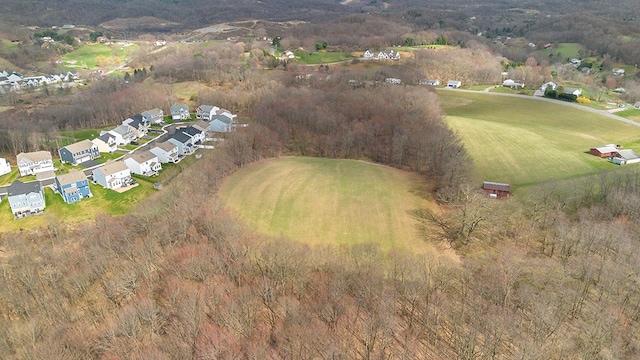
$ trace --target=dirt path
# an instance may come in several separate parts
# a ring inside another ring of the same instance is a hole
[[[478,94],[478,93],[491,95],[492,96],[502,96],[524,98],[540,101],[544,101],[565,106],[569,106],[586,111],[587,111],[605,116],[611,119],[635,126],[640,127],[640,123],[614,114],[604,110],[595,109],[574,103],[562,101],[541,97],[516,94],[510,94],[490,92],[488,88],[483,91],[466,90],[446,88],[437,88],[438,91],[451,91],[471,93]]]

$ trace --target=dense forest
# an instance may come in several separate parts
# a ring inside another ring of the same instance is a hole
[[[98,215],[93,221],[71,225],[44,213],[47,226],[0,235],[0,359],[542,359],[632,359],[640,357],[640,302],[637,242],[640,237],[640,172],[631,168],[578,179],[549,182],[523,189],[515,198],[493,201],[478,193],[467,180],[474,167],[458,136],[447,126],[434,89],[418,85],[421,79],[456,78],[470,85],[500,83],[503,71],[534,86],[552,79],[599,90],[604,85],[551,59],[524,52],[509,52],[493,41],[499,36],[525,36],[535,42],[581,42],[586,55],[598,54],[607,66],[637,57],[638,15],[634,2],[560,1],[433,1],[428,4],[408,0],[383,2],[353,1],[344,5],[334,1],[278,2],[230,3],[199,0],[91,2],[76,0],[52,1],[0,1],[0,16],[22,24],[100,23],[119,17],[153,16],[175,22],[180,29],[249,18],[287,20],[304,15],[306,22],[294,25],[260,23],[252,30],[264,36],[281,36],[283,48],[308,48],[325,40],[331,50],[353,51],[402,44],[409,38],[417,44],[430,44],[441,36],[452,46],[438,51],[417,50],[401,62],[367,65],[358,59],[335,65],[306,65],[280,60],[270,55],[271,44],[256,41],[197,44],[155,52],[143,47],[130,63],[137,73],[127,81],[119,76],[91,81],[79,89],[45,89],[1,96],[0,153],[13,154],[41,149],[54,150],[61,131],[113,126],[134,113],[183,101],[194,107],[207,102],[235,112],[250,125],[231,134],[216,148],[124,216]],[[429,187],[432,206],[411,212],[422,238],[440,251],[423,255],[407,249],[384,250],[371,243],[353,246],[308,246],[295,240],[258,235],[225,209],[217,194],[220,187],[236,170],[265,159],[298,155],[373,161],[420,174]],[[11,52],[11,62],[32,67],[65,49],[49,49],[25,42]],[[625,79],[629,99],[640,98],[640,87]],[[403,85],[384,83],[388,77],[401,77]],[[1,24],[2,34],[24,33]],[[27,14],[55,8],[35,20]],[[590,16],[575,16],[588,8]]]

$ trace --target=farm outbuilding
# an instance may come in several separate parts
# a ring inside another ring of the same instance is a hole
[[[607,157],[612,156],[615,152],[619,151],[618,150],[616,146],[617,145],[610,144],[600,147],[595,147],[590,149],[590,153],[596,156],[603,157]]]
[[[623,165],[636,163],[640,163],[640,156],[631,149],[624,150],[618,150],[613,154],[612,163],[620,165]]]
[[[499,197],[505,197],[510,196],[511,191],[510,190],[510,185],[505,183],[501,183],[485,181],[484,180],[482,188],[485,193]]]

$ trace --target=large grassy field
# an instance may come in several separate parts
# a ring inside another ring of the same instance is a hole
[[[116,65],[124,61],[128,54],[138,48],[137,44],[125,47],[115,44],[111,45],[99,44],[87,44],[67,54],[63,58],[64,62],[62,66],[68,69],[83,68],[94,69],[100,67],[107,67]]]
[[[306,64],[320,64],[333,63],[345,60],[348,60],[352,58],[352,55],[348,52],[338,52],[316,51],[311,52],[299,50],[294,52],[297,61]]]
[[[479,93],[467,93],[441,90],[438,94],[450,125],[461,137],[475,164],[475,176],[477,181],[485,180],[511,183],[516,187],[529,185],[552,179],[570,178],[599,172],[605,169],[618,169],[618,166],[587,153],[591,147],[613,143],[622,145],[640,152],[640,128],[630,125],[593,113],[567,106],[531,99],[501,96]]]
[[[425,185],[419,176],[391,168],[359,161],[296,157],[264,161],[242,169],[227,179],[220,193],[225,204],[257,231],[274,236],[279,236],[311,244],[328,244],[349,245],[368,242],[378,243],[384,250],[396,247],[424,249],[426,245],[419,239],[415,221],[409,214],[410,210],[426,206],[430,203],[425,197]]]

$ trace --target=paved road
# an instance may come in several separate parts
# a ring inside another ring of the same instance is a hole
[[[524,98],[540,101],[544,101],[560,105],[573,107],[582,110],[602,115],[615,120],[635,126],[640,127],[640,123],[634,121],[614,114],[609,112],[588,107],[575,103],[562,101],[541,97],[517,94],[509,94],[485,91],[482,92],[471,90],[456,89],[446,88],[437,88],[438,91],[450,91],[471,93],[478,94],[487,94],[493,96],[502,96]]]

